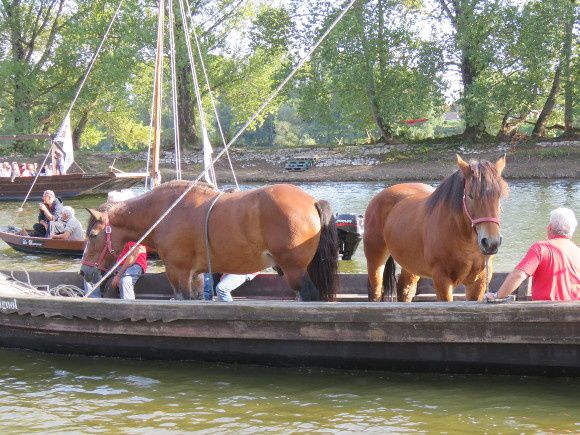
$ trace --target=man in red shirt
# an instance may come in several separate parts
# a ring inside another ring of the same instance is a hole
[[[121,299],[135,299],[134,286],[140,276],[146,272],[147,268],[147,252],[145,246],[141,245],[137,245],[135,249],[131,252],[119,267],[117,272],[111,284],[113,288],[119,288],[120,295]],[[118,258],[121,258],[137,243],[133,242],[128,242],[124,245],[123,249]]]
[[[497,293],[487,293],[484,298],[491,300],[505,298],[515,291],[526,278],[532,277],[532,300],[569,301],[575,301],[580,300],[580,249],[571,239],[577,225],[577,221],[572,210],[565,208],[559,208],[552,211],[547,229],[548,239],[533,244],[523,259],[507,277]]]

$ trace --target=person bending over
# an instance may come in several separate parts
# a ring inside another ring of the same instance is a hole
[[[75,212],[73,208],[69,206],[63,206],[61,214],[61,220],[54,223],[55,234],[51,237],[54,239],[75,240],[84,240],[84,234],[81,223],[79,221],[75,216]]]
[[[505,298],[515,291],[526,278],[532,277],[532,300],[565,301],[575,301],[580,300],[580,249],[571,239],[577,225],[577,221],[573,211],[566,208],[557,208],[551,212],[547,229],[548,239],[534,243],[530,248],[526,255],[507,277],[497,293],[487,293],[484,297],[488,300],[501,299]]]
[[[120,295],[121,299],[135,299],[134,286],[139,278],[147,271],[147,253],[145,245],[138,245],[129,255],[118,268],[115,276],[113,279],[111,284],[113,288],[119,288]],[[127,242],[119,256],[118,259],[122,258],[136,243],[134,242]]]

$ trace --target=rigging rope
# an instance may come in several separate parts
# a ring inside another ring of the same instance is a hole
[[[98,47],[92,57],[74,97],[64,117],[59,130],[62,129],[67,118],[70,114],[91,71],[108,35],[124,1],[125,0],[120,0],[115,12]],[[25,204],[38,178],[40,172],[39,170],[25,198],[18,211],[22,211]],[[42,169],[52,151],[52,143],[41,167]]]
[[[217,154],[212,163],[217,162],[255,119],[256,119],[268,104],[274,99],[287,83],[303,65],[341,19],[352,6],[356,0],[350,0],[346,6],[314,45],[310,48],[280,85],[276,88],[252,116],[221,151]],[[213,166],[207,167],[200,173],[184,191],[153,224],[141,237],[131,249],[120,258],[118,258],[115,264],[103,276],[94,286],[92,290],[86,293],[84,297],[87,297],[107,279],[125,260],[149,235],[198,183],[202,177],[204,177]]]
[[[202,133],[204,152],[204,167],[209,170],[203,172],[207,182],[217,187],[217,183],[215,175],[214,164],[216,162],[211,159],[211,147],[207,130],[207,126],[199,84],[191,43],[189,36],[190,33],[187,21],[186,12],[183,4],[183,0],[179,0],[183,28],[189,61],[191,69],[197,103],[199,112],[200,122]]]
[[[63,119],[65,119],[71,112],[90,73],[98,56],[111,29],[113,24],[117,17],[121,7],[124,0],[120,0],[115,12],[98,47],[93,56],[86,71],[84,76],[70,105]]]
[[[220,120],[216,104],[214,98],[206,68],[201,49],[201,46],[197,36],[196,28],[190,8],[189,0],[186,0],[187,12],[188,16],[190,17],[191,27],[193,33],[200,62],[205,79],[213,109],[224,148],[227,143]],[[233,178],[237,189],[239,189],[239,185],[228,149],[226,150],[226,154]]]

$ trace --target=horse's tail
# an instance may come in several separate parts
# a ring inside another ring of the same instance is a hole
[[[394,260],[392,256],[390,256],[387,261],[383,273],[383,289],[384,291],[383,296],[383,300],[390,301],[396,301],[396,295],[395,291],[396,287],[396,275],[395,277],[396,269],[396,265]]]
[[[314,257],[308,267],[308,275],[320,293],[321,300],[328,301],[334,300],[338,284],[338,236],[335,219],[330,205],[327,201],[321,200],[316,203],[315,206],[320,218],[321,223],[320,238],[318,247]]]

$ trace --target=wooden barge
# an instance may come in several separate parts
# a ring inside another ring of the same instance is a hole
[[[52,176],[39,176],[31,192],[29,199],[41,199],[43,192],[48,189],[53,190],[56,196],[62,199],[85,195],[102,194],[106,194],[110,191],[115,190],[120,190],[132,187],[135,183],[143,182],[147,174],[142,173],[109,172],[107,173],[93,174],[89,173],[60,175]],[[8,177],[2,177],[0,180],[0,201],[20,201],[24,199],[35,177],[16,177],[13,181]]]
[[[237,301],[233,303],[167,300],[172,295],[164,274],[148,274],[139,281],[136,288],[138,300],[18,297],[0,296],[0,346],[60,353],[144,358],[198,360],[289,366],[321,366],[325,367],[390,370],[565,375],[580,375],[580,303],[518,302],[495,304],[468,302],[438,303],[366,303],[366,275],[341,275],[342,290],[336,303],[302,303],[290,300],[295,296],[276,275],[262,275],[235,292]],[[31,273],[32,284],[81,284],[80,277],[73,273],[37,273]],[[430,282],[426,280],[421,283],[417,300],[432,300]],[[495,283],[501,282],[503,276],[497,276]]]

